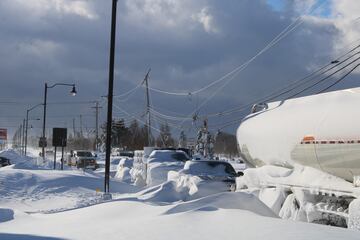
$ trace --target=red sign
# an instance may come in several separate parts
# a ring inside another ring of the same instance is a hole
[[[1,129],[0,127],[0,140],[7,140],[7,129]]]

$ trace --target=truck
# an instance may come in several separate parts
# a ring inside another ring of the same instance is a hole
[[[88,169],[96,170],[97,166],[96,156],[90,151],[84,150],[71,150],[69,155],[67,157],[67,161],[66,161],[69,166],[76,166],[77,168]]]

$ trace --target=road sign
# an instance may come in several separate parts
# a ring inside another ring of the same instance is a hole
[[[67,128],[53,128],[53,134],[52,145],[55,147],[66,147],[67,143]]]

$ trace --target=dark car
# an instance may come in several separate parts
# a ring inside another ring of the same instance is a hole
[[[0,157],[0,167],[2,167],[6,166],[11,165],[10,160],[4,157]]]
[[[210,183],[224,183],[225,189],[227,188],[229,190],[234,191],[236,187],[236,180],[235,182],[236,177],[242,176],[244,174],[241,172],[236,172],[230,163],[221,161],[203,160],[196,161],[190,161],[186,162],[183,170],[178,173],[183,175],[185,174],[190,175],[197,176],[205,182]]]

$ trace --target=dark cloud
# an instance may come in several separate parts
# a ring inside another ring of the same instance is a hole
[[[148,68],[152,68],[150,82],[151,86],[171,91],[193,91],[214,81],[243,63],[261,49],[297,17],[298,12],[294,10],[294,1],[290,1],[279,10],[270,5],[264,0],[223,1],[211,0],[192,1],[148,0],[119,0],[118,11],[116,69],[115,95],[126,92],[136,86],[143,78]],[[108,60],[111,1],[92,0],[88,1],[73,1],[66,0],[58,1],[59,6],[54,6],[54,1],[33,0],[24,5],[19,1],[3,0],[0,4],[0,31],[1,35],[0,44],[1,100],[13,99],[24,104],[15,105],[0,104],[1,114],[0,125],[20,125],[20,120],[6,119],[6,115],[24,115],[27,107],[42,101],[44,82],[76,82],[80,94],[75,99],[67,96],[68,89],[60,88],[52,89],[49,98],[53,101],[83,101],[99,99],[107,93]],[[262,56],[241,73],[201,109],[201,113],[215,112],[239,106],[261,97],[295,79],[304,76],[315,67],[323,65],[332,59],[335,40],[339,34],[338,30],[331,21],[325,22],[310,19]],[[213,87],[194,97],[178,97],[151,93],[152,102],[157,108],[188,115],[210,94],[222,84]],[[93,112],[92,104],[74,104],[72,105],[54,105],[49,111],[49,116],[64,115],[64,118],[49,118],[49,126],[60,125],[71,126],[72,118],[81,114],[90,116]],[[143,111],[144,107],[144,90],[140,89],[125,102],[114,102],[130,113]],[[243,116],[244,112],[220,119],[209,119],[214,124]],[[338,86],[342,88],[355,85],[353,80]],[[93,118],[89,117],[84,120],[88,126],[95,124]],[[226,129],[234,131],[236,124]],[[80,5],[71,5],[70,2],[78,2]],[[117,112],[116,116],[127,116]],[[37,115],[42,115],[39,109]]]

